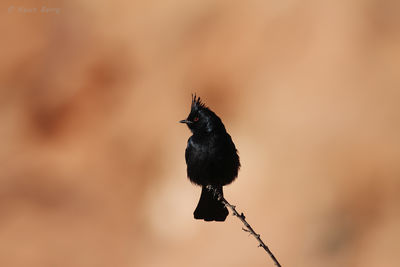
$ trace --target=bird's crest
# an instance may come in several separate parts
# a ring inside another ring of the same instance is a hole
[[[200,97],[197,97],[196,94],[192,94],[192,103],[191,108],[194,109],[204,109],[209,108],[201,101]]]

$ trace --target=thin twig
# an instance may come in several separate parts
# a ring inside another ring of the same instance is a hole
[[[214,195],[218,197],[218,200],[222,202],[225,206],[231,209],[233,215],[239,218],[246,228],[242,228],[243,231],[247,232],[255,237],[259,243],[258,247],[262,247],[269,255],[272,259],[277,267],[281,267],[280,263],[278,261],[268,247],[261,239],[260,235],[256,233],[253,229],[247,222],[245,219],[245,215],[242,213],[239,214],[236,209],[236,206],[230,204],[213,186],[209,185],[208,184],[207,189],[212,192],[213,192]]]

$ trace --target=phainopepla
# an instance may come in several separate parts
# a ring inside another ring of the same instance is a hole
[[[192,101],[190,115],[184,120],[179,122],[187,124],[193,135],[188,140],[185,156],[187,167],[187,175],[191,182],[202,186],[202,191],[200,199],[194,213],[194,219],[202,219],[206,221],[225,221],[228,214],[228,210],[206,186],[210,185],[223,195],[223,186],[231,183],[237,176],[240,165],[239,157],[235,146],[230,136],[226,131],[225,127],[220,118],[203,103],[201,102],[200,98],[192,95]]]

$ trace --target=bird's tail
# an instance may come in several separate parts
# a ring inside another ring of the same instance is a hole
[[[201,196],[195,211],[194,212],[194,219],[202,219],[206,221],[224,221],[229,213],[227,209],[224,204],[219,201],[217,196],[216,196],[211,192],[203,185]],[[223,196],[222,186],[215,186],[216,190]]]

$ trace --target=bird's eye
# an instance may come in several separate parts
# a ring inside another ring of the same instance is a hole
[[[199,119],[199,117],[195,117],[194,120],[194,122],[197,122]]]

